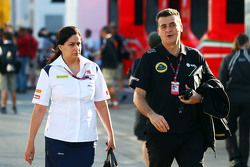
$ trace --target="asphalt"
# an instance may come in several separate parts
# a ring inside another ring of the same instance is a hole
[[[28,128],[33,106],[31,102],[33,94],[33,90],[29,90],[26,94],[17,94],[17,103],[18,113],[16,116],[11,110],[11,102],[8,101],[8,114],[0,114],[0,167],[24,167],[29,166],[23,159],[28,132]],[[110,110],[116,138],[116,142],[117,148],[115,152],[120,167],[144,167],[141,151],[141,142],[137,140],[133,133],[133,127],[135,119],[135,109],[132,103],[132,90],[126,90],[127,98],[120,106],[119,110]],[[226,151],[224,141],[217,141],[216,154],[209,148],[205,154],[205,167],[228,167],[228,160]],[[102,167],[106,155],[105,151],[106,133],[100,121],[98,119],[98,132],[99,138],[97,146],[94,167]],[[44,140],[43,131],[46,119],[44,120],[36,138],[36,150],[35,159],[32,166],[37,167],[44,167]],[[173,167],[178,167],[174,161]]]

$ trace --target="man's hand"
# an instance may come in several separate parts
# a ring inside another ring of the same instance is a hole
[[[192,89],[192,94],[193,94],[190,98],[186,100],[184,99],[184,95],[182,95],[178,96],[181,102],[185,104],[194,104],[201,103],[203,97],[195,91],[193,90]]]
[[[167,132],[171,129],[170,128],[167,122],[163,116],[155,113],[156,112],[151,112],[147,114],[148,117],[150,121],[158,131],[163,132]]]

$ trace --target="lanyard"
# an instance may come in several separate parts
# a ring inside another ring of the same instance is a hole
[[[182,60],[182,56],[180,53],[179,62],[176,68],[176,70],[174,67],[171,61],[170,66],[170,67],[172,70],[174,74],[174,82],[178,81],[177,80],[177,77],[179,72],[180,66]]]
[[[86,76],[86,71],[84,72],[83,77],[80,78],[74,75],[68,70],[65,68],[64,68],[67,72],[67,73],[73,77],[74,78],[79,80],[83,80],[87,79],[91,80],[91,79],[87,74]]]

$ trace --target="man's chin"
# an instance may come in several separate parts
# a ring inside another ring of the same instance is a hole
[[[167,45],[176,45],[177,44],[175,40],[169,40],[164,43]]]

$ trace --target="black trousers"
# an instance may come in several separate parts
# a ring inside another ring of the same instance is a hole
[[[204,137],[200,131],[195,131],[193,132],[181,134],[167,134],[163,137],[159,138],[155,138],[149,137],[149,139],[146,144],[148,149],[150,165],[150,167],[171,167],[171,163],[172,164],[174,159],[176,159],[177,163],[178,163],[179,167],[203,167],[203,162],[204,152],[206,151],[207,147],[205,143]]]
[[[250,104],[239,104],[231,103],[230,111],[228,119],[228,125],[231,131],[232,135],[232,136],[227,139],[226,140],[226,148],[229,155],[229,160],[235,159],[239,159],[241,163],[242,167],[247,167],[248,160],[249,154],[249,140],[250,120]],[[239,142],[237,139],[236,132],[238,129],[238,124],[239,126]]]

